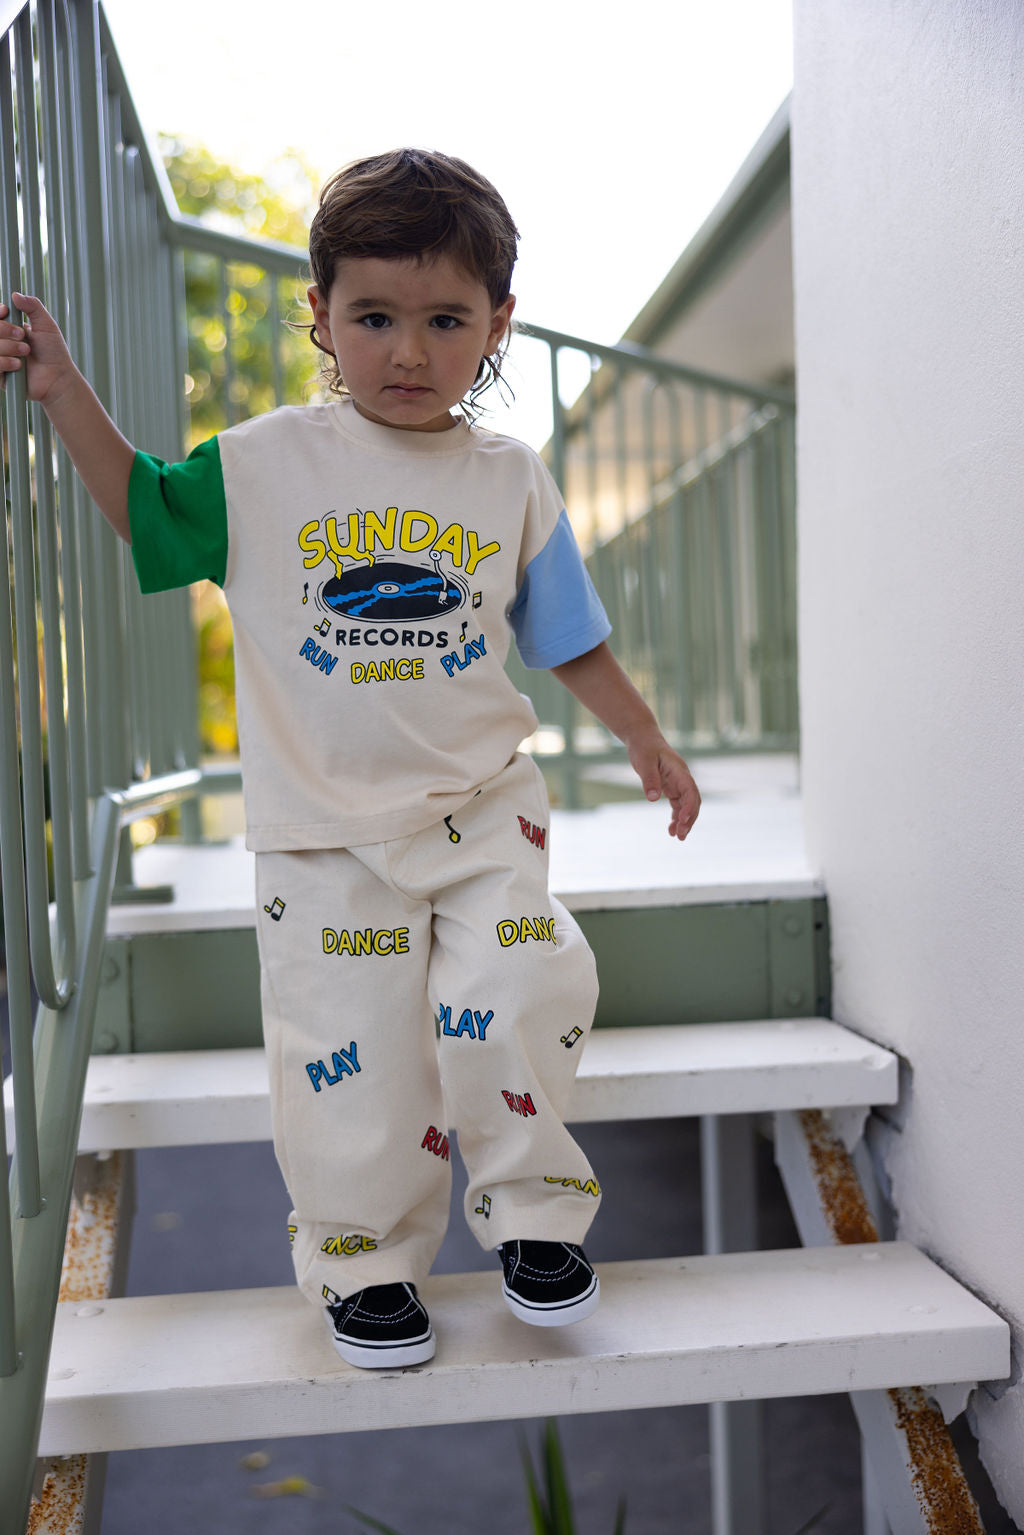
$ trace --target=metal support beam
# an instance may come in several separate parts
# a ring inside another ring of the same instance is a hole
[[[576,918],[598,960],[602,988],[596,1018],[598,1027],[756,1020],[773,1016],[768,901],[697,906],[579,911]],[[253,926],[232,931],[199,930],[136,934],[120,942],[123,953],[114,955],[123,980],[110,986],[106,969],[100,997],[95,1049],[100,1052],[257,1046],[261,1044],[258,954]],[[821,994],[821,975],[810,969],[802,979],[808,1003]],[[825,903],[800,899],[791,903],[801,919]],[[788,1016],[813,1016],[809,1008],[788,1010]],[[130,1005],[124,990],[124,976],[130,976]]]
[[[878,1231],[856,1173],[851,1156],[825,1113],[818,1109],[775,1114],[775,1157],[803,1245],[811,1246],[879,1241]]]
[[[851,1393],[851,1401],[859,1423],[866,1457],[872,1466],[879,1499],[893,1535],[985,1535],[980,1513],[971,1493],[941,1412],[919,1388]]]
[[[863,1510],[862,1515],[863,1535],[892,1535],[880,1490],[868,1452],[866,1443],[862,1435],[861,1448],[862,1495]]]
[[[756,1176],[756,1136],[754,1115],[704,1116],[701,1120],[701,1162],[705,1253],[752,1251],[758,1247]],[[765,1469],[762,1425],[763,1413],[760,1401],[713,1402],[709,1407],[713,1535],[762,1535],[765,1530]]]
[[[865,1478],[864,1535],[984,1535],[984,1528],[941,1413],[920,1388],[851,1393],[851,1401],[861,1429],[863,1459],[871,1474]],[[775,1114],[775,1156],[803,1244],[808,1246],[878,1242],[878,1230],[851,1156],[836,1125],[821,1109]]]
[[[802,1016],[817,1006],[817,997],[812,987],[816,972],[815,953],[816,935],[813,903],[774,900],[767,903],[767,933],[771,994],[771,1017]]]

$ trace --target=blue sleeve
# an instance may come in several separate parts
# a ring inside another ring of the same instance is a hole
[[[608,637],[612,629],[580,554],[566,511],[564,509],[546,545],[527,565],[521,586],[509,614],[521,660],[530,669],[555,667],[589,651]]]

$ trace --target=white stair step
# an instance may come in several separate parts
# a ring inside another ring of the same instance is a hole
[[[603,1301],[594,1316],[565,1329],[531,1329],[513,1317],[499,1298],[499,1272],[433,1277],[422,1288],[439,1341],[432,1364],[404,1371],[360,1371],[340,1361],[321,1317],[292,1287],[63,1304],[58,1311],[39,1453],[49,1455],[637,1408],[1003,1378],[1011,1368],[1007,1324],[908,1243],[893,1243],[599,1264]]]
[[[885,1104],[898,1101],[898,1057],[826,1018],[735,1023],[598,1029],[592,1033],[582,1057],[569,1119],[578,1122]],[[261,1049],[238,1049],[92,1057],[89,1065],[79,1144],[82,1151],[263,1140],[271,1136],[265,1055]],[[13,1117],[8,1112],[8,1139],[12,1139]]]

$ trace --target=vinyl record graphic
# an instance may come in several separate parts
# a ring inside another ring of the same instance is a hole
[[[453,576],[425,567],[395,562],[382,562],[371,565],[362,563],[325,582],[319,596],[334,611],[348,618],[372,621],[400,621],[444,616],[463,606],[467,593]]]

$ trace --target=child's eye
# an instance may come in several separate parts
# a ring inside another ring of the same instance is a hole
[[[445,314],[441,314],[434,317],[432,323],[434,327],[446,331],[450,331],[461,327],[461,321],[451,315]]]
[[[381,313],[374,312],[365,315],[361,317],[361,323],[368,328],[376,330],[382,329],[389,324],[387,316]]]

